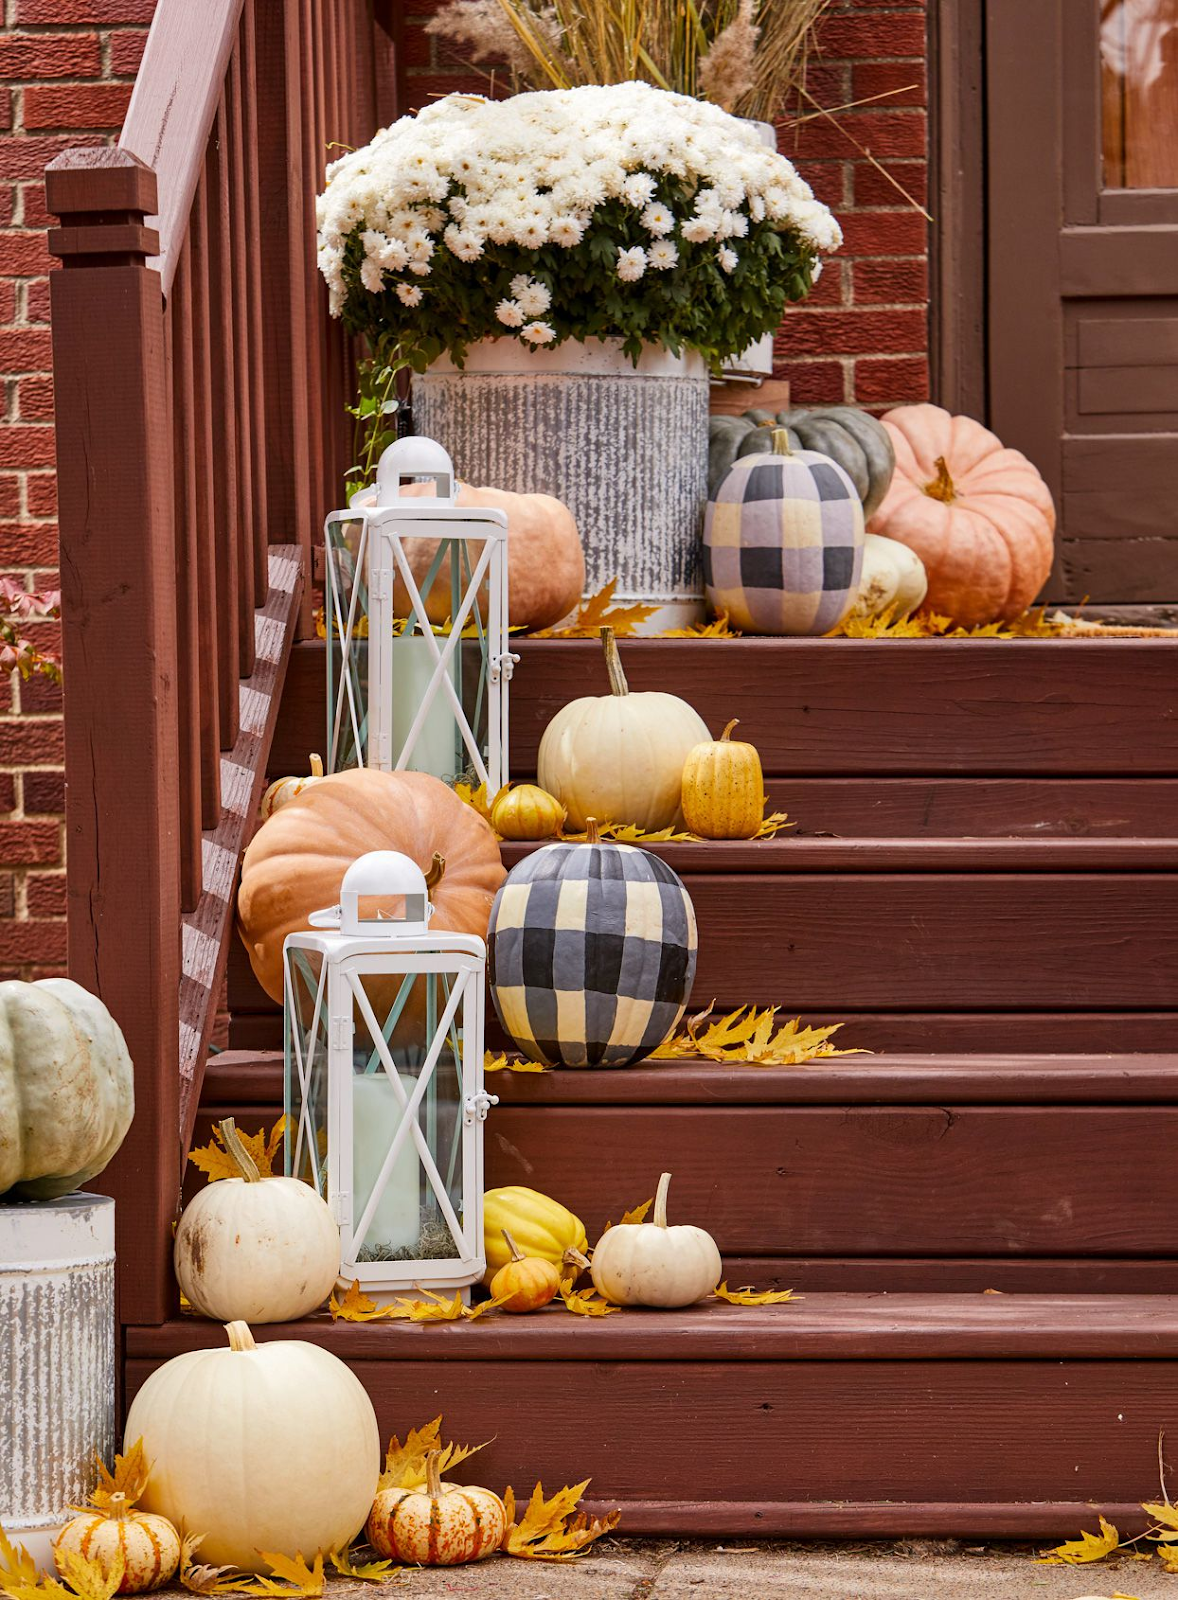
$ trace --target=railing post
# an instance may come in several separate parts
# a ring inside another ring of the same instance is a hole
[[[142,220],[157,211],[156,175],[136,158],[116,148],[66,151],[47,168],[47,205],[62,221],[48,241],[64,268],[51,276],[64,652],[70,974],[101,997],[121,1025],[135,1066],[136,1114],[128,1139],[109,1171],[93,1185],[117,1197],[120,1313],[122,1323],[160,1323],[171,1311],[170,1242],[180,1182],[178,1041],[181,909],[180,905],[175,560],[170,401],[161,281],[145,261],[159,250],[157,236]]]

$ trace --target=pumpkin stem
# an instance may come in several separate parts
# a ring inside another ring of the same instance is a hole
[[[595,817],[586,817],[586,842],[595,845],[600,843],[600,834],[598,822]]]
[[[107,1512],[108,1517],[117,1521],[124,1521],[128,1513],[127,1495],[122,1492],[113,1492],[109,1498]]]
[[[774,427],[771,432],[770,441],[772,454],[787,456],[794,454],[790,445],[788,429],[784,427]]]
[[[952,504],[956,498],[955,487],[944,456],[939,456],[936,460],[937,474],[936,478],[923,486],[923,492],[928,496],[946,504]]]
[[[227,1153],[239,1170],[240,1177],[249,1183],[261,1181],[260,1170],[241,1139],[236,1129],[234,1119],[230,1117],[224,1119],[217,1125]]]
[[[521,1251],[508,1230],[505,1228],[501,1230],[504,1239],[507,1244],[514,1262],[519,1262],[526,1259],[524,1253]]]
[[[726,725],[720,737],[720,742],[724,742],[729,741],[733,730],[738,724],[740,719],[734,717]]]
[[[574,1267],[579,1271],[588,1270],[591,1264],[588,1258],[580,1251],[574,1247],[569,1247],[564,1253],[562,1259],[562,1265],[566,1267]]]
[[[441,1496],[440,1463],[440,1453],[437,1449],[426,1453],[425,1462],[427,1479],[426,1486],[426,1492],[433,1501],[438,1500]]]
[[[668,1171],[661,1174],[654,1202],[652,1221],[656,1227],[667,1228],[667,1196],[672,1175]]]
[[[257,1349],[251,1330],[246,1322],[238,1320],[225,1325],[225,1331],[228,1337],[231,1350],[238,1352],[247,1352]]]
[[[322,757],[316,753],[312,753],[309,758],[310,774],[317,778],[322,777],[324,773]]]
[[[613,628],[604,624],[600,629],[600,637],[603,645],[607,672],[612,694],[620,697],[629,694],[628,684],[621,663]]]
[[[439,852],[434,852],[431,864],[425,875],[425,883],[427,891],[431,891],[442,879],[446,868],[446,859]]]

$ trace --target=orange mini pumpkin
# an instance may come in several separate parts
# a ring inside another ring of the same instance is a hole
[[[1035,466],[1019,451],[1005,448],[994,434],[971,418],[953,415],[937,406],[923,404],[896,408],[883,417],[896,450],[896,471],[884,500],[868,524],[868,531],[906,544],[923,561],[928,577],[927,608],[968,627],[1020,616],[1032,602],[1049,575],[1053,559],[1055,509],[1051,493]]]
[[[496,1299],[503,1298],[500,1309],[511,1313],[526,1313],[545,1307],[555,1298],[561,1283],[561,1272],[554,1263],[545,1258],[525,1256],[507,1229],[501,1231],[512,1258],[494,1274],[490,1286],[491,1296]]]
[[[493,1553],[501,1544],[506,1531],[506,1510],[500,1498],[487,1488],[440,1483],[439,1452],[431,1451],[426,1458],[427,1484],[422,1488],[379,1488],[366,1527],[368,1541],[380,1554],[404,1565],[447,1566],[479,1560]]]

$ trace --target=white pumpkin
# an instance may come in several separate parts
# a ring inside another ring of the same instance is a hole
[[[541,738],[538,760],[538,784],[566,808],[569,831],[584,831],[588,817],[656,831],[680,821],[683,765],[694,746],[711,738],[705,722],[691,706],[675,695],[654,691],[631,693],[622,669],[612,628],[602,627],[601,634],[612,693],[603,697],[582,697],[568,704],[553,717]]]
[[[294,1320],[320,1307],[334,1286],[340,1265],[340,1233],[329,1207],[310,1185],[292,1177],[262,1177],[229,1117],[219,1124],[224,1143],[241,1176],[210,1182],[183,1211],[174,1239],[174,1266],[180,1288],[197,1311],[216,1320],[264,1323]]]
[[[928,587],[927,573],[919,556],[905,544],[881,535],[868,533],[865,538],[860,584],[852,615],[867,618],[874,618],[891,609],[895,619],[906,618],[919,608],[926,598]]]
[[[661,1174],[650,1223],[616,1225],[607,1230],[594,1249],[591,1269],[593,1282],[603,1298],[616,1304],[668,1308],[688,1306],[714,1291],[722,1275],[722,1260],[714,1239],[703,1229],[687,1225],[667,1226],[667,1197],[671,1173]]]
[[[347,1366],[330,1353],[305,1341],[274,1341],[257,1346],[244,1322],[228,1325],[229,1348],[190,1351],[167,1362],[148,1377],[131,1404],[124,1439],[141,1438],[153,1471],[139,1506],[203,1534],[201,1561],[255,1571],[264,1569],[259,1551],[311,1554],[347,1546],[364,1525],[375,1495],[380,1471],[380,1440],[375,1412],[363,1386]]]
[[[29,983],[18,981],[0,982],[0,1193],[24,1199],[51,1199],[73,1192],[105,1168],[119,1148],[132,1121],[134,1109],[133,1068],[121,1030],[100,1000],[69,979],[51,978]]]

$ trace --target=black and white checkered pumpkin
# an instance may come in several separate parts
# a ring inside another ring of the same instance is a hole
[[[637,847],[603,843],[556,843],[537,850],[512,869],[495,898],[488,933],[488,972],[493,1000],[502,1025],[519,1049],[531,1060],[564,1067],[625,1067],[645,1057],[671,1034],[683,1013],[694,977],[697,946],[696,920],[691,900],[679,876],[658,857]]]
[[[836,462],[812,450],[789,451],[784,428],[773,435],[785,445],[782,453],[762,453],[738,458],[708,502],[705,519],[703,561],[707,600],[714,613],[727,613],[731,625],[744,633],[779,635],[823,635],[841,622],[857,598],[863,554],[864,522],[861,500],[849,476]]]

